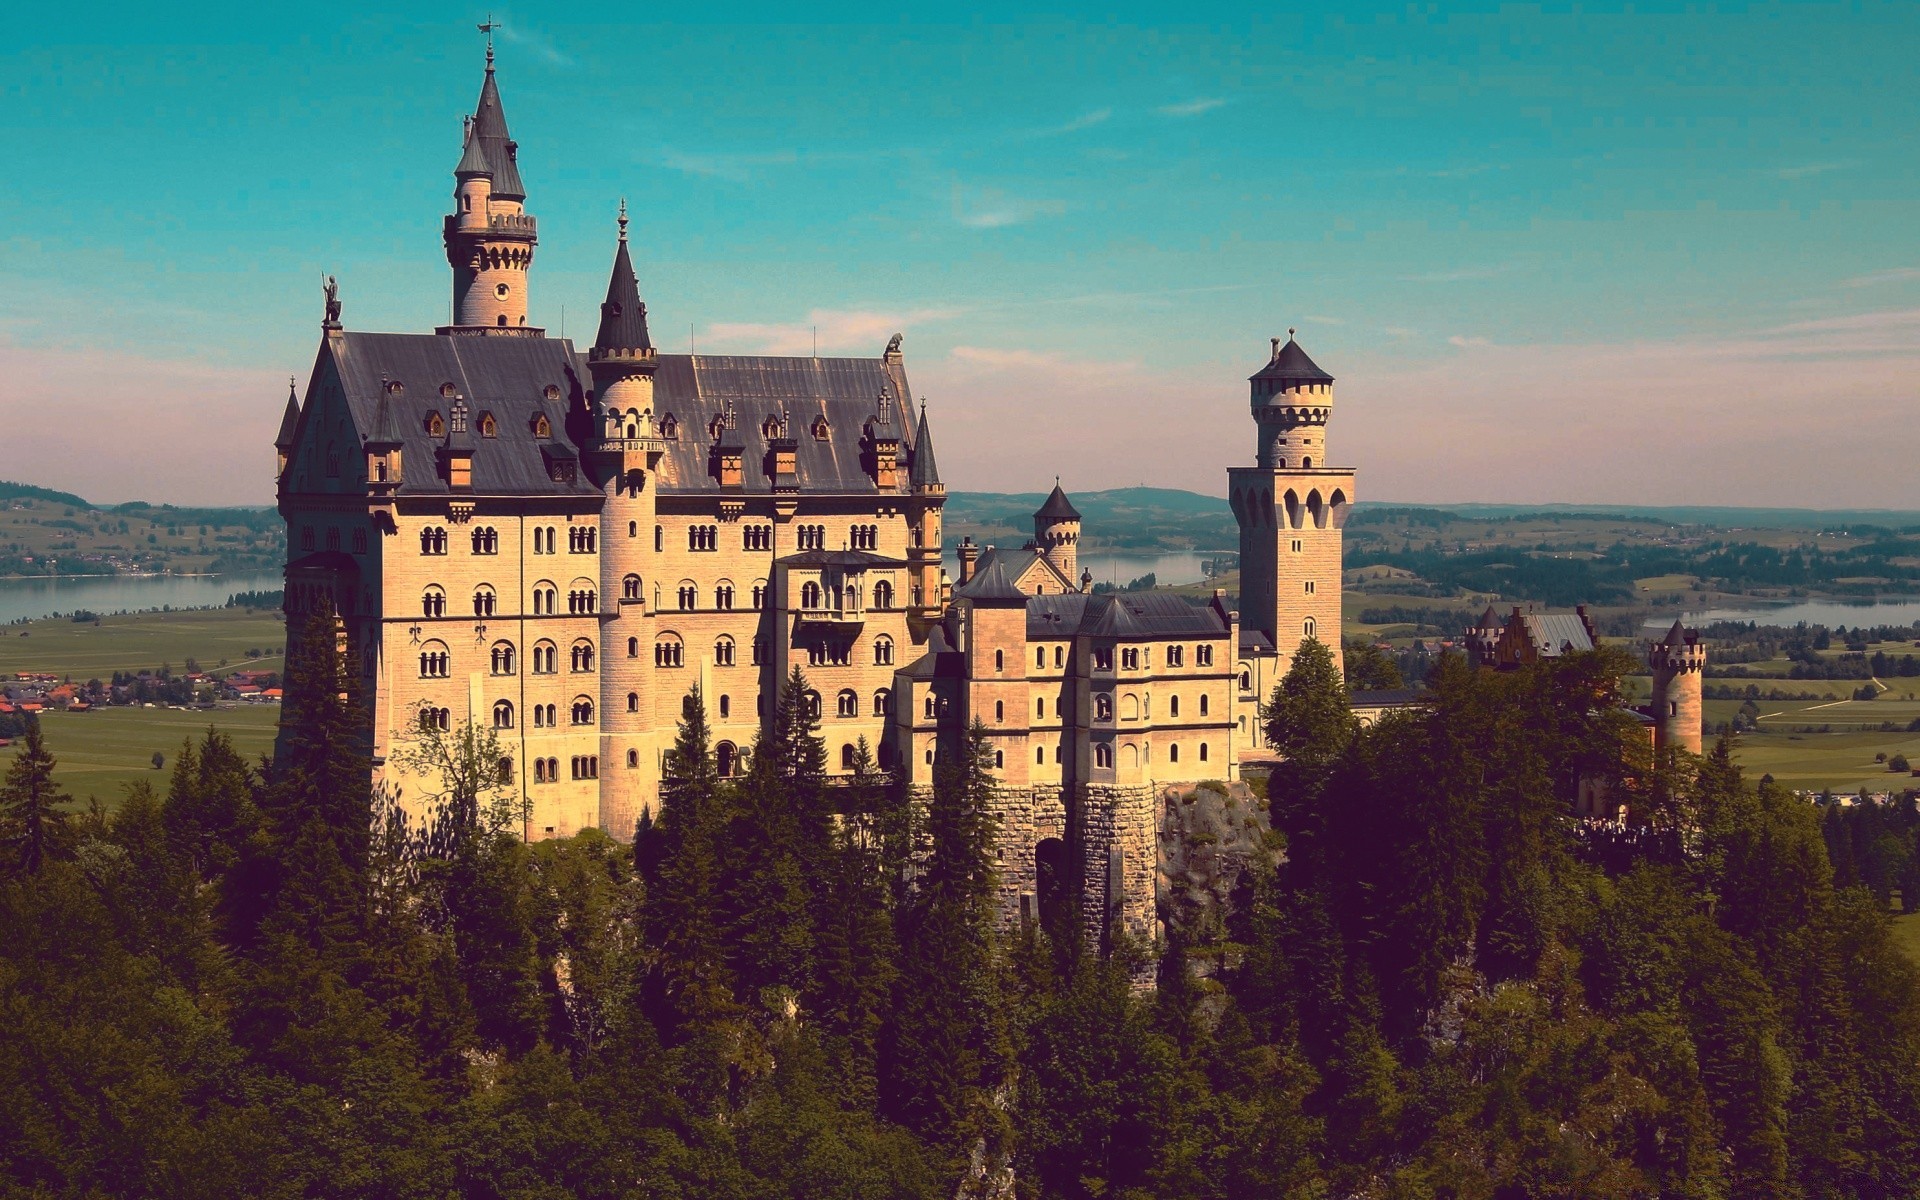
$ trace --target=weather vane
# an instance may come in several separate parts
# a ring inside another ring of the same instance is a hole
[[[501,23],[494,20],[489,12],[485,21],[477,26],[478,30],[486,35],[487,40],[486,51],[486,61],[488,70],[493,69],[494,59],[493,31],[501,27]]]

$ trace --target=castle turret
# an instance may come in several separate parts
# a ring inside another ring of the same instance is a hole
[[[1648,663],[1652,673],[1652,702],[1650,707],[1654,725],[1656,753],[1681,748],[1697,755],[1703,748],[1702,714],[1702,681],[1706,659],[1706,646],[1700,641],[1698,632],[1685,629],[1677,618],[1667,635],[1648,649]]]
[[[946,491],[939,477],[925,404],[923,399],[914,441],[910,451],[909,483],[911,494],[908,510],[910,544],[907,557],[911,592],[910,609],[921,620],[936,620],[944,606],[942,579],[942,513]]]
[[[1077,545],[1080,540],[1082,517],[1067,498],[1056,477],[1056,485],[1039,510],[1034,513],[1035,546],[1071,587],[1075,577],[1077,562]]]
[[[300,413],[300,408],[293,378],[290,376],[288,397],[275,443],[277,454],[276,479],[284,476],[296,440]]]
[[[443,334],[543,336],[544,331],[528,324],[528,276],[537,238],[534,218],[524,211],[525,191],[517,166],[517,145],[509,135],[496,82],[492,44],[489,40],[485,77],[474,115],[467,122],[462,154],[455,168],[455,211],[444,219],[444,243],[453,278],[452,324],[437,330]]]
[[[601,760],[612,768],[601,776],[601,828],[627,838],[658,787],[660,752],[651,661],[653,637],[647,625],[646,586],[654,572],[655,487],[652,477],[665,450],[654,426],[653,399],[657,361],[629,252],[625,204],[621,203],[616,251],[594,343],[586,355],[594,387],[594,427],[583,455],[589,476],[605,496],[601,520],[601,595],[609,599],[601,611]]]
[[[1280,661],[1276,669],[1283,674],[1302,639],[1316,637],[1331,650],[1337,665],[1341,659],[1341,530],[1355,495],[1355,471],[1326,465],[1325,433],[1333,404],[1332,377],[1317,366],[1290,335],[1286,342],[1274,337],[1269,362],[1250,378],[1250,404],[1257,431],[1256,466],[1229,468],[1230,502],[1240,527],[1242,628],[1267,635]]]

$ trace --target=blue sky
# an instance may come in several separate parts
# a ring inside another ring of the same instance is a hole
[[[1919,506],[1905,427],[1920,395],[1919,9],[1912,5],[1260,7],[1174,6],[903,12],[875,22],[871,6],[497,7],[501,89],[542,237],[531,286],[535,319],[578,336],[604,289],[616,199],[626,196],[657,341],[675,350],[808,352],[871,354],[904,329],[911,377],[932,405],[950,487],[1009,491],[1156,483],[1222,493],[1226,464],[1251,460],[1244,380],[1288,326],[1339,382],[1330,446],[1372,499]],[[8,164],[0,204],[0,472],[97,498],[246,503],[271,499],[270,442],[289,373],[305,377],[317,339],[320,272],[338,275],[349,328],[423,331],[445,320],[450,285],[437,231],[481,69],[483,6],[74,6],[13,12],[0,53]]]

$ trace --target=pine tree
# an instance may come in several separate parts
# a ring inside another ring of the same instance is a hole
[[[865,738],[857,742],[852,779],[846,790],[846,817],[832,846],[816,935],[818,1011],[829,1054],[840,1077],[842,1094],[850,1104],[869,1111],[876,1098],[879,1047],[896,975],[897,946],[891,909],[884,822],[886,781],[879,775]]]
[[[0,785],[0,829],[14,849],[15,861],[26,874],[38,874],[49,860],[65,853],[68,840],[68,817],[62,806],[71,803],[71,798],[52,779],[57,760],[46,747],[38,719],[29,721],[23,744],[12,760]]]

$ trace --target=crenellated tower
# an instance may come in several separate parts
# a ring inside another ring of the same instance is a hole
[[[654,578],[657,467],[665,448],[654,427],[654,377],[658,361],[629,253],[625,204],[621,202],[618,243],[596,338],[586,357],[594,386],[593,429],[583,455],[588,473],[605,498],[601,521],[601,647],[601,760],[609,768],[601,774],[601,827],[625,839],[658,788],[659,740],[654,720],[652,638],[647,622],[647,582]]]
[[[525,212],[525,191],[517,166],[517,145],[509,135],[495,77],[493,46],[489,39],[484,80],[474,115],[467,120],[462,155],[455,169],[455,209],[444,221],[445,250],[453,273],[452,325],[441,327],[437,333],[541,337],[544,330],[528,325],[528,278],[537,238],[534,218]]]
[[[1648,661],[1652,674],[1652,700],[1650,708],[1654,726],[1656,753],[1679,748],[1698,755],[1703,747],[1702,713],[1702,683],[1707,654],[1698,632],[1685,629],[1677,618],[1667,635],[1648,649]]]
[[[1342,527],[1355,497],[1355,470],[1328,466],[1325,436],[1333,405],[1333,377],[1318,367],[1288,332],[1286,342],[1274,337],[1269,362],[1250,378],[1250,407],[1257,431],[1256,466],[1229,468],[1229,499],[1240,528],[1242,629],[1266,635],[1279,659],[1277,670],[1284,674],[1301,640],[1316,636],[1341,663]]]

